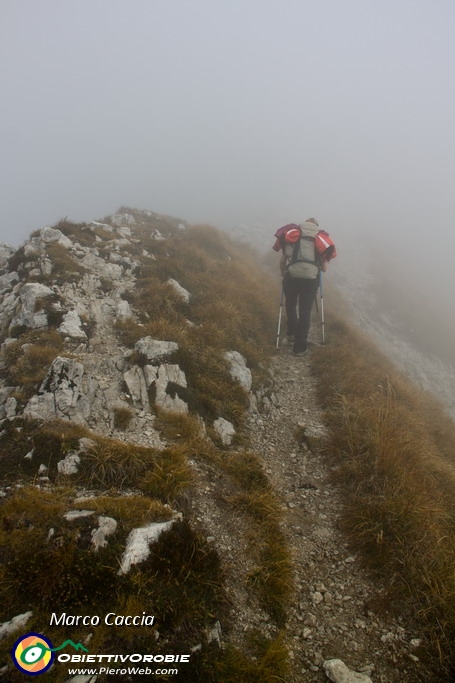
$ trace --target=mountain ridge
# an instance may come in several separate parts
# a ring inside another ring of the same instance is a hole
[[[59,594],[61,609],[83,611],[89,592],[92,608],[120,614],[156,610],[156,626],[151,630],[71,629],[63,635],[90,645],[90,651],[191,649],[192,664],[181,672],[184,681],[312,681],[325,681],[340,657],[364,679],[376,681],[432,681],[433,664],[428,663],[429,638],[410,610],[400,618],[380,605],[385,588],[366,576],[361,557],[339,531],[345,503],[333,480],[328,434],[312,367],[337,349],[314,347],[309,357],[293,358],[287,346],[275,351],[277,283],[253,264],[248,249],[207,226],[189,226],[182,221],[125,207],[109,218],[78,226],[67,221],[33,233],[29,241],[9,256],[1,291],[0,318],[3,332],[0,399],[1,547],[6,563],[0,578],[3,603],[0,619],[7,624],[19,613],[30,614],[26,627],[44,631],[52,639],[62,639],[62,633],[48,626],[49,603]],[[2,664],[12,680],[16,680],[6,657],[13,635],[4,641]],[[314,320],[312,342],[321,332]],[[64,671],[58,671],[58,680],[67,681]]]

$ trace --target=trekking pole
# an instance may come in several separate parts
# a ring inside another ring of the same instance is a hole
[[[322,271],[320,271],[319,276],[320,297],[321,299],[321,316],[322,338],[322,345],[326,344],[325,343],[325,330],[324,309],[323,292],[322,275]]]
[[[279,314],[278,327],[277,331],[276,346],[277,350],[279,348],[280,336],[281,325],[282,313],[284,294],[284,290],[282,286],[281,292],[281,296]]]

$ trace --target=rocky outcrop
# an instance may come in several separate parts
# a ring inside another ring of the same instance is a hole
[[[39,283],[25,283],[19,293],[20,307],[18,313],[14,316],[10,324],[10,330],[17,326],[24,326],[32,329],[43,328],[47,327],[48,321],[46,312],[42,308],[36,311],[36,305],[39,300],[52,296],[55,293],[48,287]]]
[[[147,364],[142,368],[136,364],[123,375],[129,394],[134,403],[140,403],[143,409],[147,409],[150,407],[149,398],[149,389],[153,386],[155,390],[155,398],[154,403],[162,409],[175,412],[188,412],[188,405],[177,395],[178,387],[183,389],[187,387],[187,382],[185,374],[178,365],[172,364],[163,364],[156,366]]]
[[[154,340],[149,336],[141,338],[137,341],[133,349],[146,358],[149,362],[155,362],[163,360],[171,355],[179,349],[177,342],[168,341]]]
[[[36,395],[31,398],[24,409],[24,416],[33,419],[49,420],[57,418],[73,421],[84,425],[90,414],[90,398],[85,394],[82,382],[84,371],[83,365],[73,359],[57,357],[52,364]]]

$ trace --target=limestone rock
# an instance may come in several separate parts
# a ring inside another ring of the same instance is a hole
[[[98,519],[98,528],[92,530],[91,537],[92,537],[91,542],[93,547],[95,551],[108,545],[107,537],[115,533],[117,529],[117,521],[113,518],[105,516],[100,516]]]
[[[125,213],[115,213],[111,218],[111,222],[116,226],[123,226],[132,225],[136,222],[134,218],[131,214]]]
[[[225,353],[225,357],[228,361],[230,365],[230,374],[242,387],[245,391],[250,392],[252,385],[252,376],[251,372],[247,366],[245,358],[237,351],[229,351]]]
[[[70,451],[65,458],[57,463],[57,469],[59,473],[64,475],[68,475],[77,474],[80,463],[80,457],[78,453],[74,451]]]
[[[122,226],[117,228],[116,232],[126,239],[130,238],[132,235],[131,229],[126,226]],[[134,223],[134,218],[133,221]]]
[[[334,683],[372,683],[371,678],[367,675],[350,670],[344,663],[342,660],[337,659],[325,660],[323,666],[325,672],[330,681]]]
[[[221,417],[215,420],[213,425],[220,437],[223,445],[227,446],[231,444],[236,432],[233,425],[228,421]]]
[[[141,367],[135,364],[131,369],[124,373],[123,377],[128,389],[129,394],[134,402],[140,402],[144,408],[149,405],[147,387],[143,371]]]
[[[174,290],[185,303],[189,303],[189,302],[191,298],[191,294],[184,288],[175,280],[171,278],[170,277],[167,281],[168,284],[171,285]]]
[[[15,283],[19,281],[19,277],[18,272],[14,271],[10,273],[6,273],[0,277],[0,294],[2,294],[12,287]]]
[[[179,349],[177,342],[168,341],[154,340],[149,336],[141,338],[137,341],[134,347],[134,350],[146,357],[147,360],[152,361],[159,361],[168,357],[173,353]]]
[[[5,417],[9,417],[10,407],[10,403],[11,395],[17,388],[8,386],[6,387],[0,388],[0,420],[4,419]]]
[[[41,240],[46,243],[54,243],[59,244],[67,248],[72,247],[73,245],[72,241],[67,237],[59,230],[54,228],[48,227],[44,227],[40,233]]]
[[[177,395],[173,396],[167,391],[169,383],[185,388],[187,387],[187,382],[185,374],[178,365],[166,364],[162,364],[159,368],[155,382],[156,388],[156,396],[155,403],[161,408],[168,411],[184,413],[188,412],[188,405]]]
[[[115,312],[115,316],[118,321],[125,322],[133,317],[133,313],[131,309],[130,305],[128,301],[121,299],[117,304]]]
[[[32,616],[33,612],[29,611],[28,612],[18,615],[11,619],[10,621],[0,624],[0,640],[19,630],[23,630],[26,624]]]
[[[82,327],[82,323],[80,318],[76,311],[72,310],[74,311],[70,311],[63,316],[63,321],[59,327],[58,330],[60,333],[73,339],[86,340],[87,336]]]
[[[68,521],[75,521],[73,520],[89,517],[95,514],[95,510],[77,509],[73,509],[64,514],[64,518]]]
[[[24,410],[24,416],[33,419],[52,419],[56,417],[84,424],[86,419],[90,414],[90,401],[83,391],[82,380],[84,370],[83,365],[75,360],[59,356],[53,362],[37,394],[30,399]]]
[[[123,270],[120,265],[108,262],[98,256],[93,251],[89,251],[81,260],[81,264],[88,269],[94,272],[98,277],[102,277],[111,280],[118,280],[122,278]]]
[[[160,535],[165,531],[169,530],[177,520],[183,518],[180,512],[174,518],[166,522],[152,523],[144,527],[133,529],[128,536],[126,547],[121,562],[121,566],[118,574],[126,574],[130,570],[131,566],[146,560],[150,553],[150,545],[158,540]]]
[[[103,229],[105,231],[111,233],[113,232],[113,227],[108,224],[97,221],[90,221],[90,228],[90,229],[94,230],[91,226],[94,226],[94,228],[99,227]]]
[[[159,368],[155,366],[151,365],[145,365],[143,369],[146,386],[148,388],[154,383],[157,378]]]
[[[8,397],[5,403],[4,407],[6,415],[6,418],[11,419],[16,415],[17,401],[13,396],[9,396],[11,397]]]
[[[47,326],[47,315],[43,310],[35,311],[36,304],[37,300],[51,296],[55,293],[48,287],[39,283],[26,283],[22,288],[19,295],[21,306],[20,310],[11,322],[11,327],[24,325],[25,326],[34,329],[45,327]]]

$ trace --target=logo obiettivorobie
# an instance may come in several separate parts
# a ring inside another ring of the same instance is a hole
[[[44,673],[52,666],[55,658],[55,652],[62,649],[66,646],[71,645],[77,650],[81,649],[88,652],[86,648],[78,642],[77,646],[73,641],[68,640],[58,647],[54,648],[50,640],[41,634],[32,632],[20,637],[15,643],[11,651],[11,655],[13,662],[20,672],[33,676]]]

